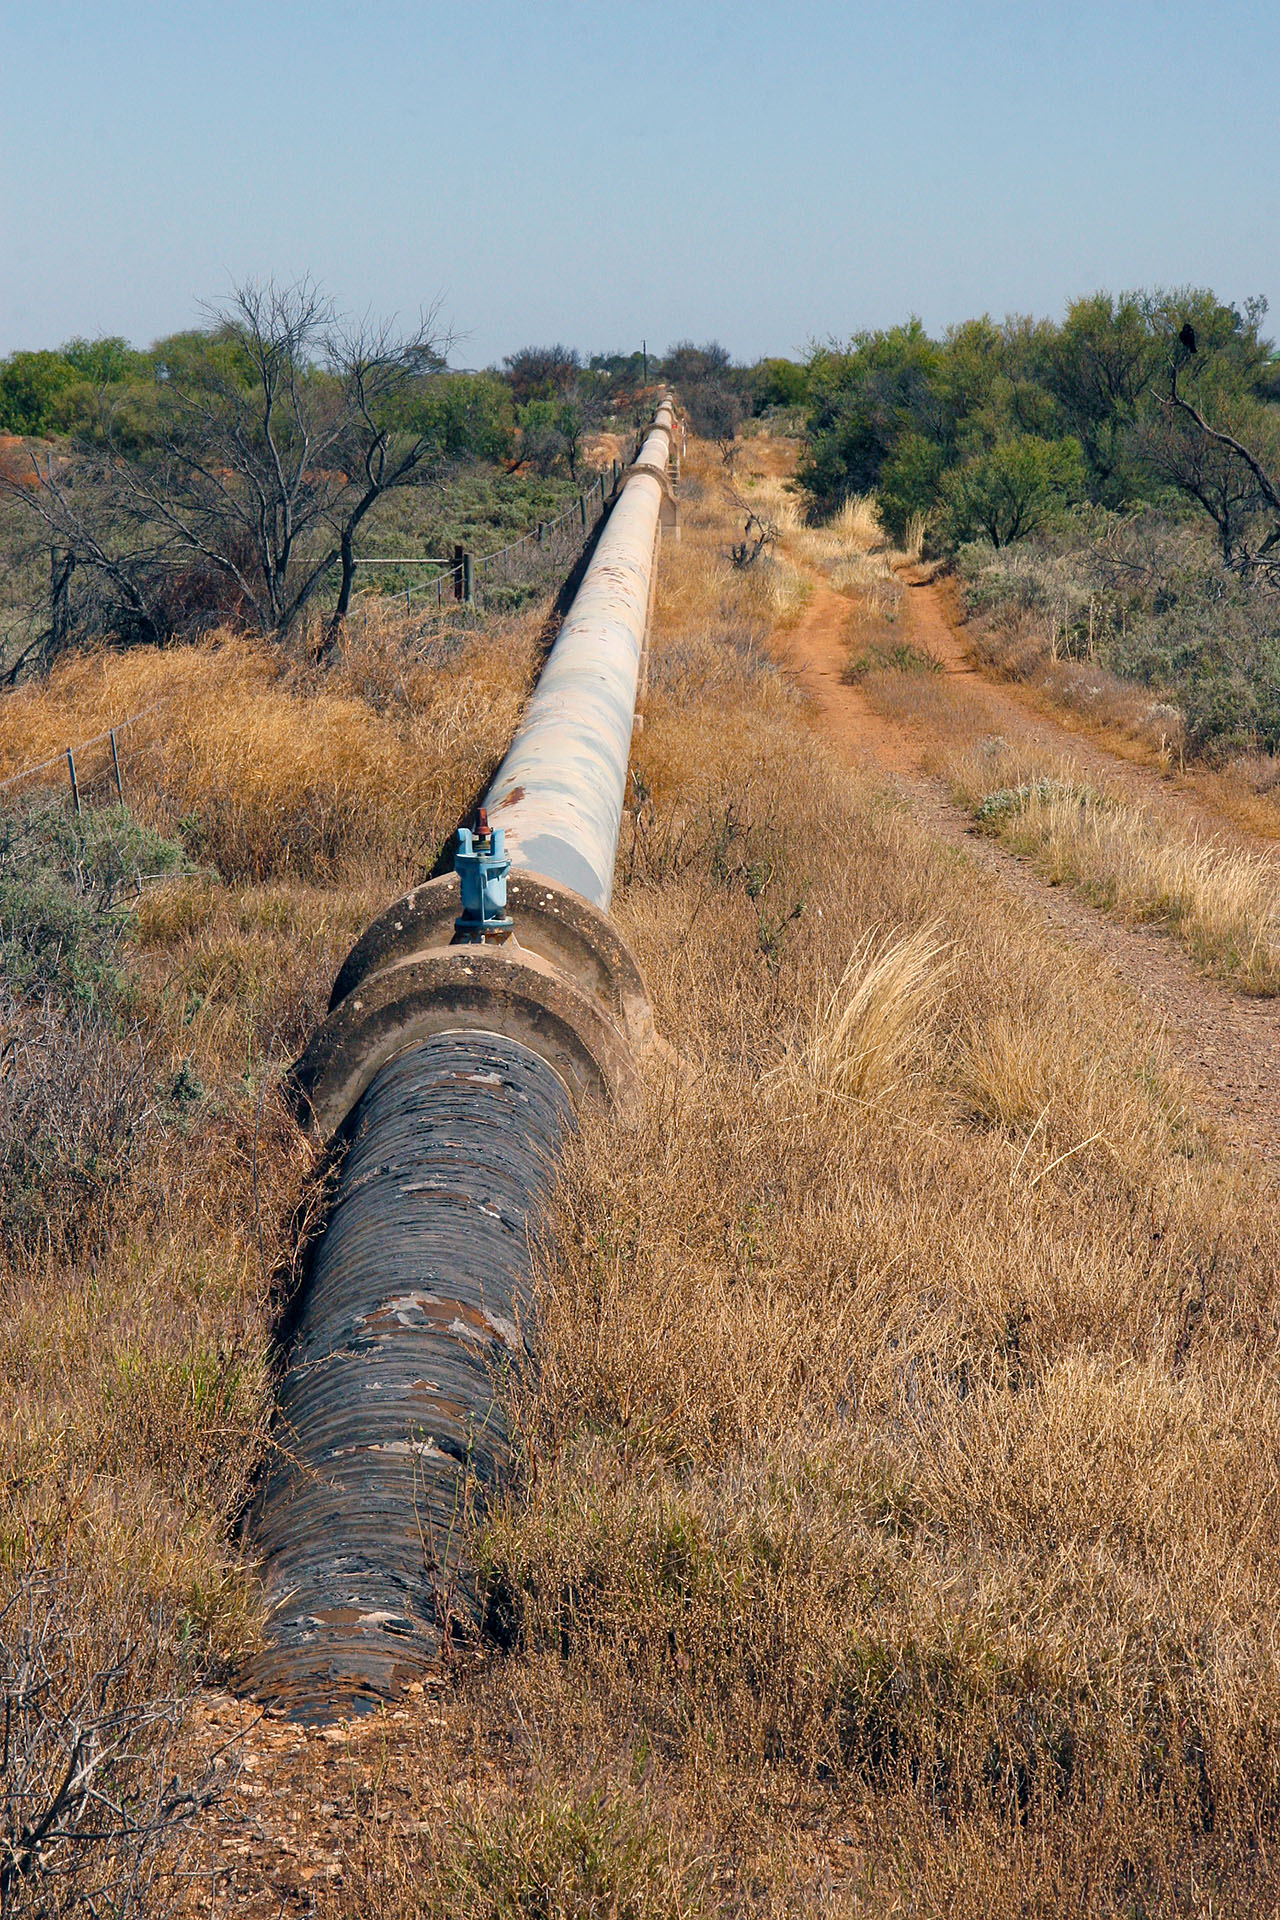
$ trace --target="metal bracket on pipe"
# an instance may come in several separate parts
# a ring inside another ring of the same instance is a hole
[[[504,831],[501,827],[490,830],[485,809],[477,810],[475,829],[458,828],[458,843],[454,864],[459,877],[462,911],[455,923],[455,937],[461,943],[480,943],[508,938],[513,929],[513,922],[507,914],[507,878],[512,862],[504,856]]]

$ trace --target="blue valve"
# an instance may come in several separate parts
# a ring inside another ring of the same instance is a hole
[[[490,829],[484,809],[478,809],[474,829],[460,826],[454,867],[459,875],[462,911],[455,922],[455,938],[461,942],[477,943],[493,938],[503,939],[513,930],[513,922],[507,915],[507,878],[511,864],[503,852],[504,832],[502,828]]]

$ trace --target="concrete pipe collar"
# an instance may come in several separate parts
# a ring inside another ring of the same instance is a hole
[[[521,951],[534,953],[599,1002],[622,1031],[638,1056],[650,1051],[654,1041],[653,1011],[637,962],[607,916],[578,894],[531,871],[514,868],[508,879],[508,909],[516,926],[515,941]],[[359,938],[337,976],[329,1004],[332,1012],[366,980],[423,952],[449,946],[461,904],[458,879],[453,871],[412,889],[389,907]]]
[[[299,1106],[325,1140],[334,1137],[384,1064],[437,1035],[473,1031],[507,1036],[537,1054],[551,1067],[574,1101],[600,1097],[624,1113],[635,1110],[641,1089],[628,1039],[597,1000],[542,957],[510,943],[499,947],[467,945],[420,953],[370,975],[330,1013],[295,1066],[292,1077]]]

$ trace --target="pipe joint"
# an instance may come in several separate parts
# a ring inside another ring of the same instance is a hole
[[[476,944],[509,938],[514,924],[507,912],[507,879],[512,863],[504,853],[504,829],[490,829],[484,809],[478,811],[474,829],[460,826],[454,864],[459,880],[462,910],[455,922],[455,937],[458,942]]]

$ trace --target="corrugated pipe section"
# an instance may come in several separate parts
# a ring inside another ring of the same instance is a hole
[[[456,932],[462,902],[456,873],[415,887],[366,931],[339,973],[328,1016],[294,1070],[300,1108],[342,1157],[337,1189],[295,1310],[283,1369],[271,1464],[249,1519],[267,1587],[269,1646],[246,1665],[244,1683],[263,1700],[299,1719],[324,1722],[378,1704],[480,1627],[481,1596],[468,1557],[469,1526],[511,1469],[502,1383],[526,1352],[528,1224],[553,1177],[558,1146],[581,1100],[633,1101],[639,1057],[655,1043],[648,997],[635,963],[607,917],[661,528],[677,526],[670,462],[676,417],[664,402],[616,503],[488,799],[489,828],[504,827],[511,871],[503,922]]]

